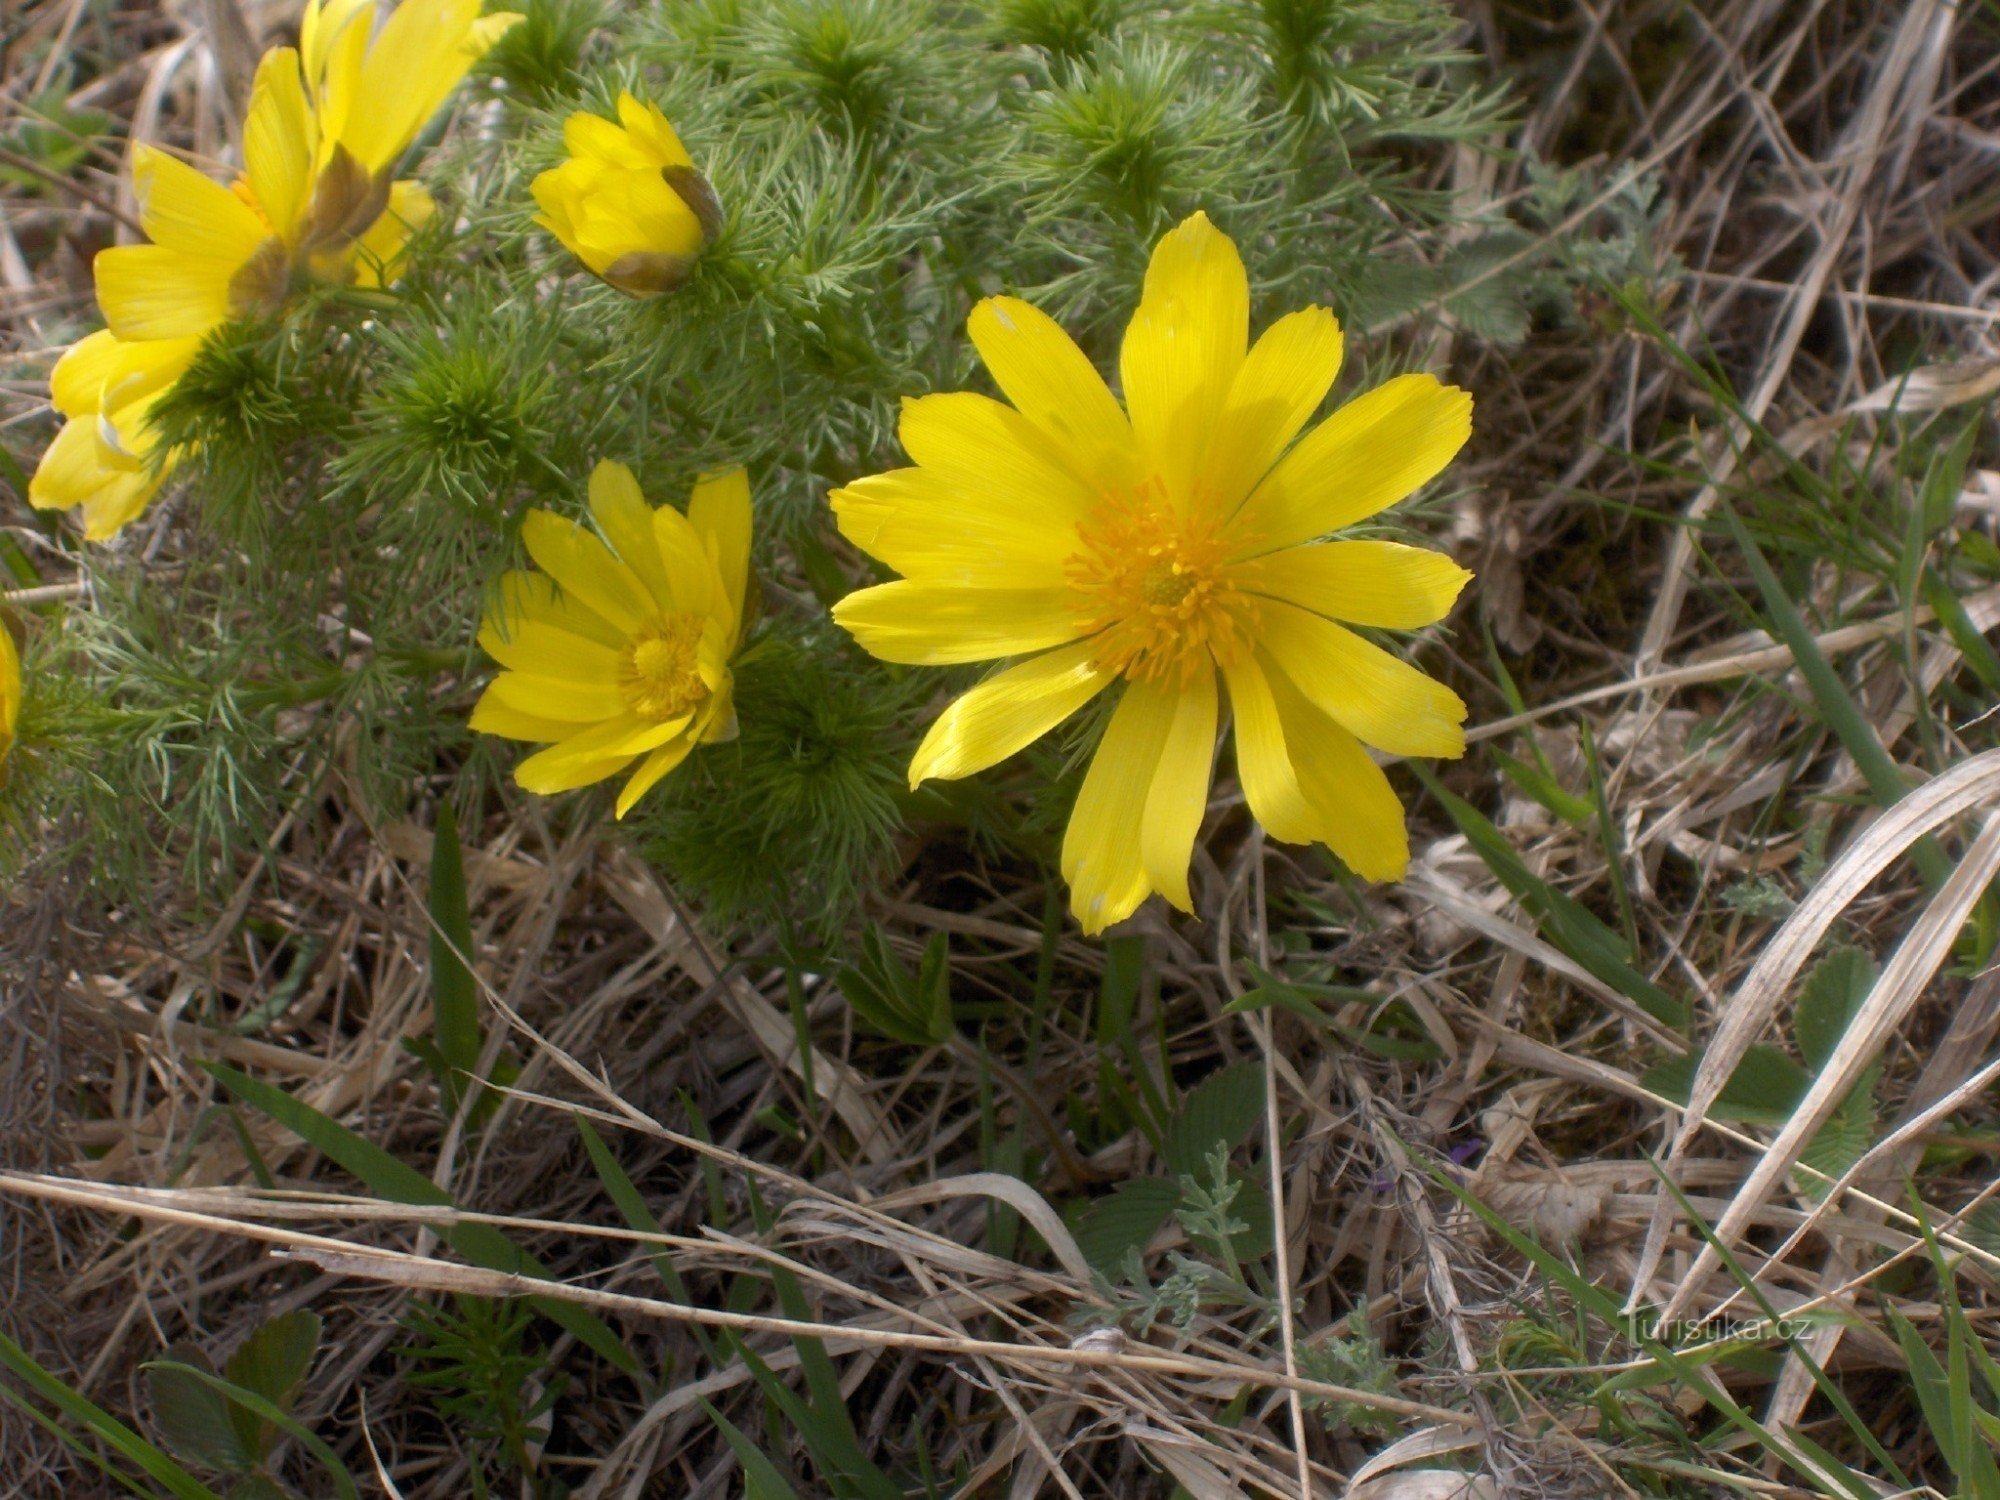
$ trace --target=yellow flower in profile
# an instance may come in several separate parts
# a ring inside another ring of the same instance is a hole
[[[307,6],[300,49],[274,48],[261,59],[244,124],[244,173],[228,187],[149,145],[134,148],[134,186],[148,243],[107,248],[93,262],[98,299],[110,329],[73,347],[52,377],[54,405],[69,420],[38,466],[29,497],[40,508],[84,507],[87,538],[106,539],[142,512],[180,455],[158,453],[148,413],[187,366],[204,335],[233,318],[275,311],[306,282],[382,287],[394,277],[411,236],[436,210],[429,193],[416,181],[391,181],[394,163],[476,60],[518,15],[479,16],[479,0],[405,0],[376,33],[374,0],[314,0]]]
[[[155,455],[158,444],[151,420],[151,409],[186,369],[201,344],[199,337],[126,342],[105,329],[86,337],[64,354],[51,375],[52,404],[68,420],[44,455],[30,483],[29,502],[39,509],[82,508],[86,539],[107,539],[142,512],[173,466],[174,455]]]
[[[16,740],[23,687],[21,664],[15,643],[4,621],[0,621],[0,784],[5,784],[7,763]]]
[[[572,113],[564,127],[569,160],[537,177],[530,188],[542,212],[537,219],[594,274],[629,295],[646,299],[675,290],[689,278],[700,253],[722,230],[722,210],[711,186],[698,170],[660,109],[622,91],[617,104],[619,124],[587,112]]]
[[[478,56],[493,29],[479,22],[477,0],[407,0],[372,39],[373,5],[337,0],[331,7],[308,7],[305,50],[274,48],[260,62],[245,123],[243,175],[227,187],[154,148],[141,146],[134,152],[134,186],[149,244],[108,248],[94,262],[99,301],[112,331],[127,340],[201,335],[232,318],[275,310],[305,281],[383,285],[411,234],[435,211],[430,195],[416,181],[391,182],[388,170]]]
[[[930,729],[910,766],[910,782],[971,775],[1026,747],[1114,683],[1124,688],[1081,787],[1061,852],[1076,917],[1091,934],[1131,914],[1153,891],[1192,911],[1187,871],[1207,802],[1223,687],[1228,692],[1240,782],[1252,813],[1276,839],[1327,844],[1365,879],[1400,879],[1409,861],[1402,806],[1365,745],[1400,757],[1461,755],[1465,706],[1453,692],[1347,627],[1411,630],[1442,620],[1470,575],[1445,555],[1381,540],[1320,540],[1400,502],[1447,465],[1470,435],[1471,397],[1422,373],[1400,376],[1350,402],[1298,437],[1337,377],[1344,342],[1336,319],[1323,307],[1288,314],[1250,345],[1248,279],[1234,244],[1198,212],[1157,244],[1120,355],[1123,409],[1087,358],[1053,320],[1018,298],[989,297],[970,315],[970,338],[1010,405],[970,392],[906,400],[899,435],[916,466],[859,480],[831,497],[842,534],[904,577],[848,595],[834,617],[880,659],[941,666],[1024,656],[954,701]]]
[[[687,512],[648,507],[629,468],[607,460],[596,467],[589,482],[590,509],[601,535],[544,510],[529,511],[522,539],[540,571],[508,571],[481,626],[479,642],[503,668],[484,692],[470,719],[472,729],[511,739],[553,743],[519,763],[515,780],[528,791],[548,795],[601,781],[640,761],[616,801],[619,818],[699,744],[732,738],[736,732],[731,665],[741,634],[751,537],[748,479],[741,469],[703,478],[694,488]]]

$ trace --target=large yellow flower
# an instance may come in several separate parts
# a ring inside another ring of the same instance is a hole
[[[1256,818],[1279,840],[1326,843],[1364,878],[1399,879],[1409,858],[1401,804],[1365,745],[1399,756],[1459,756],[1465,707],[1456,694],[1347,627],[1414,629],[1443,619],[1469,575],[1446,556],[1382,540],[1319,540],[1385,510],[1442,471],[1470,435],[1471,397],[1424,374],[1403,375],[1346,404],[1296,441],[1338,374],[1343,336],[1331,312],[1314,307],[1283,317],[1249,347],[1247,278],[1234,244],[1197,213],[1157,245],[1120,356],[1124,409],[1081,351],[1051,319],[1018,298],[990,297],[969,318],[972,341],[1011,406],[971,392],[907,400],[899,434],[915,465],[841,488],[831,499],[843,535],[904,577],[848,596],[834,615],[873,655],[898,663],[945,665],[1025,656],[954,701],[931,728],[910,766],[911,783],[970,775],[1024,748],[1116,682],[1124,689],[1087,773],[1062,848],[1075,914],[1092,934],[1132,913],[1152,891],[1189,911],[1188,865],[1207,802],[1222,686],[1228,690],[1242,790]]]
[[[478,640],[502,667],[475,707],[470,727],[500,737],[553,744],[522,761],[514,773],[521,787],[547,795],[600,781],[640,761],[616,802],[619,818],[700,743],[728,739],[736,733],[730,664],[740,639],[752,532],[748,480],[740,468],[697,482],[685,515],[669,506],[649,509],[629,469],[602,461],[589,479],[590,508],[602,536],[545,510],[528,513],[522,538],[541,571],[508,571],[482,625]]]
[[[29,499],[38,509],[82,508],[86,539],[109,538],[142,512],[174,464],[174,454],[156,455],[158,442],[151,418],[152,408],[186,369],[201,343],[197,337],[126,342],[104,329],[75,344],[57,364],[50,379],[54,407],[68,419],[44,455],[30,483]]]
[[[619,124],[587,112],[572,113],[563,132],[570,159],[536,177],[531,190],[542,212],[537,219],[598,277],[634,297],[653,297],[677,289],[691,275],[699,253],[721,232],[721,204],[659,108],[622,91],[618,101]]]

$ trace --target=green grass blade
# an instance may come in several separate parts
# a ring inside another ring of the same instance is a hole
[[[579,1114],[576,1123],[598,1177],[630,1228],[639,1233],[658,1235],[665,1233],[640,1192],[589,1121]],[[692,1305],[686,1285],[668,1253],[659,1249],[649,1252],[649,1258],[672,1300],[684,1305]],[[718,1352],[706,1329],[699,1325],[690,1325],[691,1331],[711,1361],[718,1361]]]
[[[295,1097],[223,1064],[205,1060],[198,1064],[246,1104],[255,1107],[309,1143],[384,1198],[403,1204],[454,1207],[451,1197],[415,1169]],[[496,1229],[484,1224],[458,1224],[441,1229],[441,1237],[468,1260],[487,1269],[546,1280],[553,1279],[546,1268]],[[556,1299],[534,1297],[529,1299],[541,1314],[573,1334],[595,1352],[637,1379],[641,1366],[611,1328],[587,1309]]]
[[[1663,1024],[1684,1031],[1689,1020],[1685,1004],[1639,972],[1631,963],[1631,953],[1620,935],[1579,903],[1532,873],[1500,830],[1478,810],[1450,792],[1424,767],[1410,767],[1437,799],[1495,876],[1511,891],[1535,919],[1542,935],[1596,978],[1622,994]]]
[[[707,1400],[702,1400],[702,1407],[730,1447],[743,1471],[745,1500],[799,1500],[796,1492],[758,1445],[738,1428]]]
[[[33,1392],[70,1419],[77,1422],[130,1461],[179,1500],[220,1500],[219,1496],[138,1433],[47,1371],[14,1341],[0,1333],[0,1366],[13,1374]],[[0,1395],[13,1400],[32,1416],[109,1473],[116,1473],[70,1430],[50,1420],[5,1383],[0,1383]]]
[[[1755,539],[1725,499],[1717,509],[1751,572],[1777,636],[1790,649],[1821,716],[1855,762],[1879,807],[1891,807],[1907,793],[1910,785],[1831,666]],[[1913,848],[1912,857],[1928,883],[1941,886],[1952,869],[1942,849],[1928,835]]]

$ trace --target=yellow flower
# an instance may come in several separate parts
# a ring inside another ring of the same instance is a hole
[[[415,181],[391,182],[387,171],[510,16],[478,17],[478,0],[405,0],[371,43],[372,5],[339,0],[329,7],[311,6],[306,17],[305,50],[274,48],[260,62],[244,127],[244,173],[227,188],[151,146],[134,152],[134,185],[148,244],[108,248],[94,262],[99,303],[113,332],[126,340],[198,336],[235,317],[276,310],[304,280],[380,285],[390,278],[407,239],[435,210],[429,194]]]
[[[148,243],[105,249],[94,262],[98,299],[110,329],[72,348],[52,377],[54,405],[69,421],[45,454],[31,485],[31,500],[42,508],[84,507],[87,538],[108,538],[141,513],[181,454],[156,455],[149,410],[186,368],[204,335],[233,318],[275,310],[305,281],[381,287],[395,276],[410,237],[436,210],[430,194],[416,181],[391,181],[388,171],[470,67],[517,15],[479,16],[479,0],[406,0],[374,34],[374,0],[311,0],[298,49],[274,48],[260,61],[244,126],[244,172],[228,187],[151,146],[134,149],[134,186]]]
[[[1234,245],[1199,213],[1161,239],[1121,350],[1123,409],[1083,353],[1049,317],[1014,297],[989,297],[970,316],[971,339],[1010,405],[968,392],[906,400],[899,433],[916,466],[863,479],[831,497],[842,533],[904,577],[844,598],[834,615],[871,653],[891,662],[942,665],[1025,656],[954,701],[927,733],[910,767],[911,783],[973,774],[1022,749],[1116,682],[1124,689],[1086,776],[1061,851],[1075,915],[1091,934],[1129,915],[1155,890],[1188,911],[1191,850],[1206,808],[1223,685],[1234,721],[1238,773],[1251,811],[1276,839],[1326,843],[1366,879],[1399,879],[1409,858],[1401,804],[1364,745],[1398,756],[1459,756],[1465,707],[1453,692],[1346,627],[1413,629],[1441,620],[1470,575],[1441,554],[1378,540],[1319,540],[1386,509],[1441,472],[1470,435],[1471,397],[1424,374],[1403,375],[1346,404],[1293,443],[1332,385],[1341,362],[1342,332],[1330,311],[1313,307],[1282,318],[1249,347],[1247,278]]]
[[[142,511],[175,463],[175,454],[154,456],[158,441],[151,422],[151,409],[187,367],[202,342],[197,337],[124,342],[106,329],[86,337],[64,354],[51,375],[52,403],[68,420],[45,453],[30,483],[29,500],[41,510],[82,507],[86,539],[108,539]]]
[[[0,621],[0,784],[5,784],[6,764],[15,743],[23,688],[20,659],[13,639],[4,621]]]
[[[697,257],[722,229],[720,203],[659,108],[622,91],[618,101],[619,125],[586,111],[570,115],[564,129],[570,160],[536,177],[531,190],[542,212],[536,219],[601,279],[634,297],[653,297],[679,288],[692,273]]]
[[[523,526],[523,541],[541,571],[508,571],[483,622],[478,640],[503,668],[484,692],[469,721],[475,730],[517,740],[554,743],[519,763],[515,780],[528,791],[547,795],[597,782],[643,758],[616,801],[619,818],[699,743],[730,739],[736,732],[730,664],[740,639],[752,533],[748,480],[740,468],[697,482],[685,516],[670,506],[649,509],[629,469],[602,461],[589,479],[590,508],[603,537],[547,511],[531,510]]]
[[[309,0],[301,26],[300,55],[319,122],[316,173],[360,189],[345,201],[358,204],[379,190],[389,171],[478,60],[522,16],[507,11],[481,17],[482,0],[404,0],[377,30],[375,0]]]

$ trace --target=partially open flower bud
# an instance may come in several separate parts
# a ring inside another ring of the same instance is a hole
[[[646,299],[676,290],[690,278],[700,252],[716,238],[722,226],[722,207],[707,179],[697,169],[660,109],[625,92],[618,100],[619,124],[584,111],[571,115],[564,129],[570,159],[537,177],[531,190],[542,211],[537,220],[599,277],[629,295]]]

